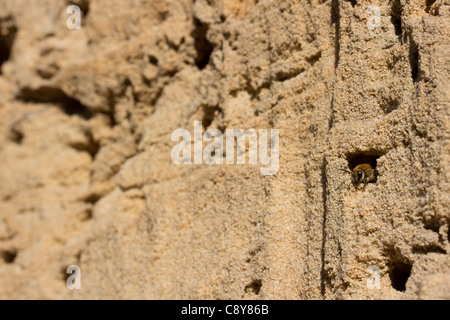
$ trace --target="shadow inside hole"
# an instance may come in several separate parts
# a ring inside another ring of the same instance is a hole
[[[10,55],[10,50],[3,40],[0,37],[0,74],[2,74],[1,68],[2,64],[8,60]]]
[[[14,262],[17,256],[17,250],[3,250],[5,251],[0,251],[0,256],[5,263],[10,264]]]
[[[419,72],[419,62],[420,58],[419,53],[419,49],[417,44],[410,36],[409,60],[410,60],[411,75],[413,82],[417,82],[419,79],[418,80]]]
[[[424,218],[423,224],[425,229],[430,230],[438,234],[441,226],[439,219],[435,217],[430,217],[432,218]]]
[[[350,2],[353,8],[356,6],[357,2],[356,0],[348,0],[346,1]]]
[[[430,13],[432,5],[437,1],[435,0],[426,0],[426,7],[425,11],[428,13]]]
[[[89,12],[90,7],[89,9],[90,4],[89,1],[85,0],[81,0],[83,1],[80,1],[80,10],[82,11],[84,19],[85,18],[86,18]]]
[[[159,62],[159,61],[156,56],[150,54],[150,55],[147,56],[148,62],[153,65],[157,66]]]
[[[83,18],[86,18],[89,12],[90,8],[90,0],[73,0],[71,1],[67,1],[67,4],[70,5],[75,5],[79,7]]]
[[[401,39],[402,31],[402,7],[400,1],[401,0],[396,0],[392,2],[391,7],[391,22],[393,25],[395,30],[395,34]]]
[[[409,278],[411,274],[412,266],[412,265],[405,262],[397,261],[392,263],[389,267],[389,276],[391,280],[392,287],[396,290],[402,292],[406,291],[406,285]]]
[[[216,117],[223,117],[223,113],[222,109],[218,106],[210,106],[206,105],[204,106],[203,107],[203,111],[202,124],[205,129],[205,130],[209,128]],[[216,128],[219,129],[223,134],[224,132],[224,128],[220,127]]]
[[[212,44],[207,40],[207,35],[209,28],[209,24],[203,23],[199,20],[195,18],[194,21],[194,25],[195,27],[192,33],[192,35],[195,41],[194,43],[196,52],[195,62],[197,66],[200,70],[204,69],[209,63],[210,57],[212,52],[214,48]]]
[[[0,76],[2,73],[2,67],[1,69],[3,63],[9,60],[14,41],[17,33],[17,28],[14,24],[11,18],[7,18],[5,19],[0,19]]]
[[[258,295],[261,289],[262,285],[262,281],[263,280],[257,279],[255,280],[254,280],[249,284],[245,287],[245,292],[248,293],[253,293],[257,295]]]
[[[402,254],[399,249],[391,245],[384,249],[384,254],[383,254],[386,258],[386,263],[388,270],[388,274],[391,281],[391,284],[394,289],[400,292],[406,291],[406,286],[409,278],[411,274],[412,265]]]

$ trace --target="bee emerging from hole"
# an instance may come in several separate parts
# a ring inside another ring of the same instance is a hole
[[[340,169],[340,170],[351,174],[352,183],[356,185],[360,183],[364,183],[364,187],[367,183],[376,181],[377,173],[377,171],[369,164],[359,164],[351,171],[347,169]]]

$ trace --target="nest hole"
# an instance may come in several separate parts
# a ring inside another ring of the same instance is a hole
[[[210,57],[214,48],[212,44],[207,40],[207,35],[209,28],[209,24],[203,23],[199,20],[195,18],[194,21],[194,29],[192,35],[195,41],[195,45],[196,55],[195,62],[198,68],[202,71],[209,63]]]
[[[419,50],[418,44],[411,38],[410,38],[409,59],[410,60],[411,76],[413,80],[413,82],[417,82],[419,79],[419,63],[420,59]]]
[[[395,34],[401,39],[402,31],[402,8],[400,0],[396,0],[392,2],[391,7],[391,22],[393,25],[395,30]]]
[[[254,280],[249,284],[245,287],[245,292],[248,293],[253,293],[257,295],[259,294],[262,286],[262,281],[261,279],[258,279]]]
[[[396,290],[402,292],[406,291],[406,285],[409,278],[411,274],[412,266],[411,264],[405,262],[399,261],[397,261],[392,264],[389,268],[389,274],[391,281],[392,287]]]
[[[9,60],[11,53],[14,41],[18,30],[12,18],[9,17],[5,19],[0,19],[0,76],[2,73],[2,64]]]
[[[2,250],[4,251],[0,251],[0,256],[4,262],[8,264],[12,264],[15,260],[17,256],[18,253],[17,250]]]
[[[209,128],[214,120],[217,118],[220,124],[220,119],[223,118],[223,110],[218,106],[212,106],[204,105],[203,107],[203,111],[202,124],[205,129],[205,130]],[[225,127],[223,126],[218,126],[217,129],[218,129],[223,133],[224,133]]]
[[[433,4],[437,1],[435,0],[426,0],[426,8],[425,10],[426,12],[431,14],[432,12],[433,14],[432,9],[431,11]]]
[[[350,2],[353,8],[356,6],[357,2],[356,0],[347,0],[347,2]]]
[[[355,153],[347,155],[348,166],[349,170],[353,170],[357,165],[364,164],[370,164],[372,168],[374,168],[378,173],[377,166],[377,162],[381,155],[383,154],[379,153]],[[370,182],[375,183],[377,179],[377,177],[376,176],[375,181]]]
[[[396,290],[400,292],[406,291],[406,286],[412,270],[413,265],[402,255],[399,249],[392,246],[390,246],[385,249],[384,254],[386,256],[388,271],[389,279],[390,277],[392,287]]]

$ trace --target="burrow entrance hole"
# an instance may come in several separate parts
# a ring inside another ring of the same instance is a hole
[[[86,0],[82,0],[80,1],[79,2],[79,6],[81,11],[82,11],[84,19],[85,18],[86,18],[89,12],[90,6],[90,1]]]
[[[8,264],[10,264],[14,262],[16,258],[18,253],[17,250],[12,249],[10,250],[4,250],[0,251],[0,256],[3,261]]]
[[[396,0],[392,2],[391,3],[391,21],[393,25],[395,30],[395,34],[401,39],[402,31],[402,8],[400,0]]]
[[[418,75],[419,77],[419,63],[420,59],[419,52],[419,48],[416,42],[410,37],[409,59],[410,60],[411,74],[413,81],[413,82],[417,82],[419,80]]]
[[[3,63],[9,60],[14,41],[17,33],[17,29],[12,18],[9,17],[4,19],[0,19],[0,76],[2,73],[2,67]]]
[[[389,246],[385,251],[385,255],[387,259],[386,264],[388,268],[388,272],[392,287],[396,290],[400,292],[406,291],[406,286],[409,278],[410,278],[413,265],[402,255],[400,251],[392,246]]]
[[[406,290],[406,285],[409,278],[411,274],[412,266],[411,264],[401,261],[393,261],[389,266],[389,275],[391,282],[393,288],[398,291],[403,292]]]
[[[349,170],[353,170],[357,165],[364,164],[370,164],[372,168],[374,168],[377,172],[378,174],[377,165],[377,161],[383,154],[379,152],[372,152],[366,153],[358,152],[356,153],[348,154],[346,158],[348,162],[348,168]],[[375,181],[374,181],[370,183],[375,183],[377,179],[376,177]]]
[[[212,52],[214,48],[212,44],[207,40],[207,35],[209,28],[209,24],[203,23],[198,19],[194,19],[194,25],[195,27],[192,33],[192,35],[195,41],[195,45],[196,55],[195,62],[198,68],[202,71],[209,63],[210,57]]]
[[[220,118],[223,117],[223,113],[222,109],[218,106],[212,106],[204,105],[203,107],[203,111],[202,124],[205,129],[208,129],[216,117],[220,120]],[[225,128],[220,127],[219,130],[224,133]]]
[[[249,284],[245,287],[245,292],[249,293],[253,293],[257,295],[258,295],[261,289],[262,285],[262,281],[261,279],[257,279],[255,280],[254,280]]]

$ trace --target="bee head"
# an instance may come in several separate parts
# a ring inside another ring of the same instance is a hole
[[[355,170],[351,171],[347,169],[340,169],[341,171],[349,173],[351,177],[352,183],[357,184],[363,181],[365,177],[365,173],[363,171],[359,170]]]
[[[362,182],[365,176],[364,172],[360,170],[353,170],[351,174],[352,182],[355,184]]]

